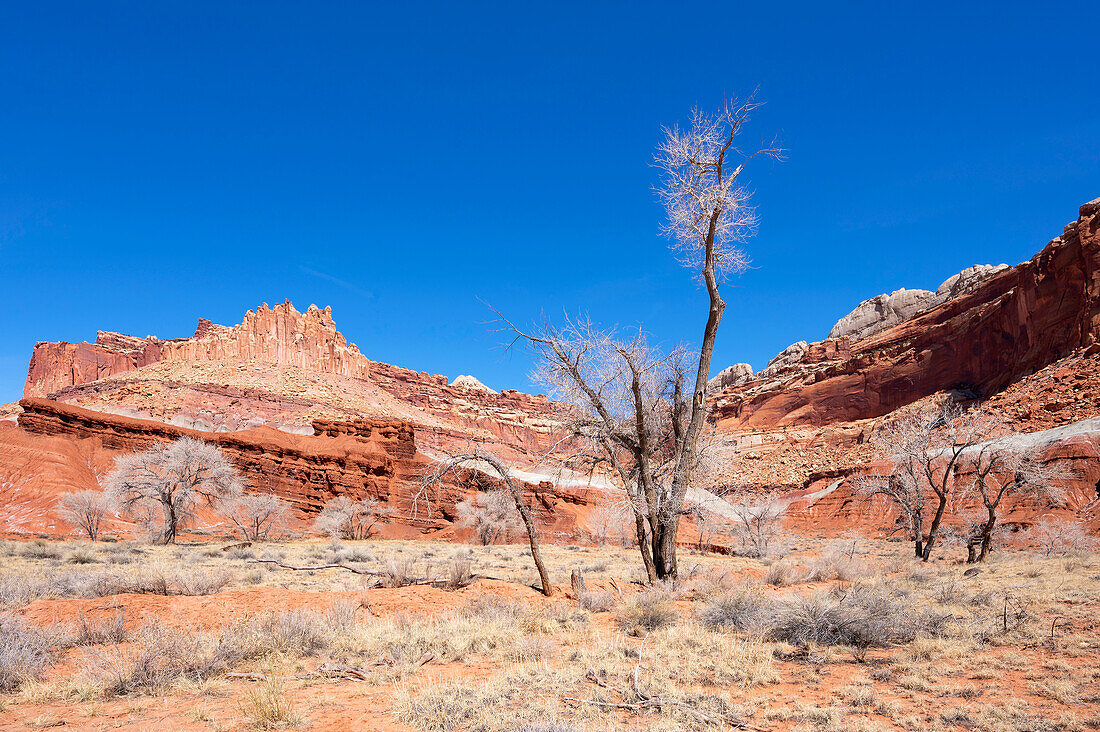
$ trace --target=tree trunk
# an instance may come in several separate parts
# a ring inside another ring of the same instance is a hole
[[[928,562],[946,507],[947,501],[946,495],[938,497],[938,503],[937,510],[931,523],[925,544],[922,560]]]
[[[986,524],[983,530],[981,538],[981,549],[977,561],[981,562],[986,559],[991,549],[992,537],[996,520],[996,516],[993,509],[988,509],[989,516]]]
[[[636,527],[639,549],[642,556],[643,564],[646,571],[647,579],[650,584],[654,583],[657,579],[655,563],[655,542],[650,536],[646,529],[646,523],[644,518],[640,512],[635,511]]]

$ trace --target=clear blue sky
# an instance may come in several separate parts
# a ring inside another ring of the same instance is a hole
[[[0,25],[0,402],[18,399],[35,340],[92,340],[97,329],[175,337],[191,334],[199,315],[229,325],[260,302],[331,305],[339,328],[372,358],[439,374],[473,373],[493,387],[529,389],[525,357],[500,351],[479,296],[519,320],[585,308],[604,323],[642,324],[667,341],[700,337],[705,295],[674,262],[659,236],[651,153],[662,125],[759,85],[767,104],[748,131],[753,139],[779,134],[790,160],[750,169],[763,225],[749,249],[756,266],[726,290],[729,307],[719,336],[715,366],[746,360],[758,368],[792,341],[818,339],[859,300],[903,286],[931,288],[971,263],[1015,263],[1031,257],[1100,190],[1099,3],[956,3],[946,3],[523,3],[5,3]]]

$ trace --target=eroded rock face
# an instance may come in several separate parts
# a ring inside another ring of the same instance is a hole
[[[44,396],[68,387],[87,383],[109,376],[124,373],[156,362],[238,359],[298,367],[304,370],[361,378],[369,376],[371,362],[337,330],[329,308],[320,309],[312,305],[302,314],[288,300],[270,309],[266,303],[254,311],[249,310],[240,324],[231,327],[216,325],[202,318],[192,337],[164,341],[152,336],[144,338],[100,331],[94,343],[37,343],[33,352],[23,396]]]
[[[150,421],[92,411],[44,399],[31,398],[22,400],[17,432],[39,437],[41,444],[57,445],[53,461],[40,461],[31,467],[34,486],[50,483],[63,470],[87,472],[86,458],[96,454],[105,465],[111,456],[144,449],[186,435],[214,444],[235,464],[252,490],[275,493],[291,502],[305,520],[319,511],[326,501],[339,494],[357,499],[370,496],[385,502],[395,513],[386,534],[393,536],[450,535],[456,504],[470,495],[486,479],[475,474],[446,482],[433,495],[433,511],[413,510],[413,501],[427,458],[418,452],[414,426],[400,420],[318,420],[313,423],[314,436],[293,435],[266,427],[227,433],[203,432]],[[577,515],[590,501],[590,491],[583,486],[555,486],[548,482],[528,483],[519,479],[546,535],[572,537],[577,529]],[[0,441],[3,448],[10,440]]]
[[[750,382],[729,388],[716,396],[714,415],[719,426],[729,429],[770,428],[788,425],[825,425],[877,417],[938,391],[964,388],[982,396],[991,395],[1016,380],[1095,342],[1100,331],[1100,199],[1080,207],[1079,217],[1030,261],[986,275],[945,281],[944,291],[962,293],[872,336],[853,341],[847,338],[832,339],[797,349],[793,346]]]
[[[939,286],[935,292],[919,289],[899,289],[892,293],[879,295],[861,303],[850,313],[838,321],[827,336],[831,339],[846,337],[853,341],[868,337],[888,329],[925,311],[972,290],[984,280],[1008,268],[1006,264],[996,265],[975,265],[949,278]]]
[[[708,381],[708,391],[719,390],[728,387],[744,383],[752,378],[754,374],[751,364],[745,363],[738,363],[723,370],[717,375]]]

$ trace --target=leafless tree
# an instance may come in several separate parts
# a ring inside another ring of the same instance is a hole
[[[553,590],[540,550],[537,529],[530,509],[524,500],[518,483],[506,466],[495,456],[476,448],[473,452],[448,456],[437,463],[434,470],[427,472],[420,481],[420,488],[414,499],[414,510],[421,500],[427,501],[427,510],[431,512],[431,502],[427,499],[447,475],[465,469],[475,469],[499,479],[510,496],[526,530],[533,560],[540,577],[541,589],[544,595],[551,597]]]
[[[354,500],[344,494],[328,501],[314,523],[315,530],[328,535],[334,539],[339,538],[354,540],[367,539],[374,535],[379,526],[387,521],[392,514],[392,509],[376,498],[368,497],[358,500]]]
[[[856,488],[868,497],[881,496],[893,504],[909,524],[916,558],[928,561],[949,505],[958,487],[956,479],[963,454],[966,450],[982,441],[988,433],[989,423],[980,410],[965,411],[950,401],[941,407],[909,411],[886,425],[872,438],[873,445],[890,463],[889,474],[867,476],[860,479]],[[926,532],[924,526],[930,511],[932,515]]]
[[[662,178],[658,191],[668,216],[662,227],[682,263],[697,272],[707,291],[707,316],[698,350],[680,348],[664,353],[649,344],[643,331],[625,337],[595,327],[587,318],[569,319],[560,328],[545,322],[535,330],[523,330],[501,317],[514,339],[531,346],[539,362],[537,377],[557,398],[568,402],[575,413],[570,425],[588,444],[593,469],[602,469],[617,478],[627,491],[644,565],[650,581],[677,576],[676,540],[688,490],[692,485],[707,408],[705,397],[716,334],[726,306],[719,289],[721,281],[745,268],[748,260],[740,245],[755,231],[756,215],[740,179],[748,161],[758,156],[781,157],[781,151],[774,143],[745,154],[735,144],[758,101],[751,97],[747,101],[727,103],[717,115],[694,110],[690,126],[666,128],[654,160]]]
[[[236,528],[242,539],[246,541],[263,541],[285,531],[290,514],[290,503],[271,493],[252,493],[230,498],[220,502],[219,510]]]
[[[735,535],[740,539],[742,546],[746,547],[754,556],[765,557],[774,550],[774,542],[779,533],[781,521],[790,503],[772,496],[758,496],[746,495],[735,498],[731,503],[736,522]]]
[[[484,545],[493,544],[499,539],[521,529],[522,523],[511,496],[504,490],[481,491],[456,505],[457,525],[474,529],[480,543]]]
[[[1086,527],[1082,522],[1052,517],[1045,517],[1028,531],[1028,538],[1037,544],[1046,556],[1084,553],[1092,550],[1097,542],[1090,536]]]
[[[588,525],[594,540],[602,546],[612,542],[623,544],[631,533],[630,521],[633,514],[628,503],[620,500],[613,500],[599,504],[590,512]]]
[[[973,471],[973,478],[968,488],[980,498],[987,515],[985,521],[980,524],[975,540],[980,543],[980,551],[975,558],[972,543],[968,561],[984,561],[991,549],[1000,506],[1006,497],[1043,496],[1057,502],[1065,501],[1065,491],[1053,482],[1070,477],[1068,471],[1041,459],[1042,445],[1028,443],[1026,437],[1008,435],[997,439],[990,439],[972,448],[966,454]],[[1007,431],[1003,426],[990,420],[990,433]]]
[[[102,524],[112,509],[112,502],[109,495],[102,491],[89,489],[74,492],[63,495],[59,501],[57,512],[62,519],[88,536],[91,541],[97,541]]]
[[[135,516],[146,525],[155,541],[166,544],[175,542],[179,530],[195,521],[197,508],[203,504],[213,507],[218,501],[239,495],[242,490],[241,480],[235,468],[216,446],[190,437],[182,437],[172,442],[154,446],[142,452],[116,458],[114,470],[106,478],[107,489],[114,503],[126,514]]]

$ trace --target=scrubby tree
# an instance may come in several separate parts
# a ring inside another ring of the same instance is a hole
[[[145,525],[154,541],[165,544],[174,543],[179,531],[196,521],[198,507],[205,505],[212,507],[221,500],[238,496],[242,490],[241,480],[234,466],[215,445],[188,437],[182,437],[170,443],[157,445],[141,452],[122,456],[116,459],[114,468],[106,478],[107,489],[114,503],[126,515],[134,516]]]
[[[980,524],[974,539],[980,544],[980,550],[975,558],[972,543],[968,561],[984,561],[990,552],[1002,502],[1007,498],[1034,497],[1043,496],[1057,502],[1064,500],[1066,492],[1052,482],[1068,477],[1067,472],[1041,459],[1042,445],[1030,443],[1028,436],[1010,436],[989,440],[971,449],[967,455],[973,475],[969,489],[979,497],[986,512],[986,519]],[[1004,431],[1004,427],[992,422],[990,431]]]
[[[89,489],[65,494],[60,498],[57,511],[62,519],[88,536],[91,541],[97,542],[101,527],[106,517],[110,515],[112,508],[112,502],[109,495],[102,491]]]
[[[979,410],[965,411],[951,402],[937,408],[917,409],[906,412],[882,427],[872,438],[872,444],[891,467],[888,474],[865,476],[856,487],[868,497],[882,496],[904,517],[913,538],[915,557],[928,562],[950,502],[959,487],[956,478],[964,452],[984,439],[988,433],[989,422]]]
[[[456,505],[457,526],[472,528],[481,544],[489,545],[522,528],[520,517],[509,494],[502,490],[480,491]]]
[[[612,542],[623,544],[630,535],[630,519],[633,515],[629,505],[625,501],[619,500],[610,500],[598,505],[589,513],[588,524],[593,539],[602,546]]]
[[[748,260],[740,245],[755,231],[757,219],[740,179],[748,162],[758,156],[780,157],[781,151],[772,143],[746,155],[736,143],[758,101],[750,97],[745,103],[727,103],[716,115],[694,110],[689,126],[665,128],[654,159],[661,176],[658,192],[668,214],[662,229],[682,263],[698,275],[707,292],[706,318],[699,347],[665,351],[651,345],[644,331],[624,335],[599,329],[584,317],[556,326],[546,322],[532,330],[522,329],[501,317],[514,339],[531,347],[539,363],[537,378],[555,397],[571,407],[568,425],[585,445],[590,468],[611,473],[627,492],[643,562],[650,581],[677,576],[676,545],[679,525],[693,481],[707,409],[706,392],[716,336],[726,305],[719,292],[722,281],[744,269]]]
[[[393,511],[381,501],[373,497],[367,497],[357,500],[342,494],[328,501],[314,523],[314,529],[335,539],[362,540],[372,537],[379,527],[387,521]]]
[[[290,514],[290,503],[269,492],[242,495],[224,500],[219,505],[220,512],[232,523],[244,541],[261,541],[277,536],[285,531]]]
[[[784,501],[772,496],[761,496],[744,495],[731,497],[731,504],[735,523],[734,534],[748,551],[755,556],[762,557],[767,556],[775,550],[775,542],[780,532],[782,519],[789,505],[789,501]]]
[[[1028,531],[1028,538],[1035,543],[1046,556],[1084,553],[1090,551],[1096,546],[1096,542],[1089,534],[1085,526],[1080,522],[1062,518],[1046,517],[1041,520]]]

